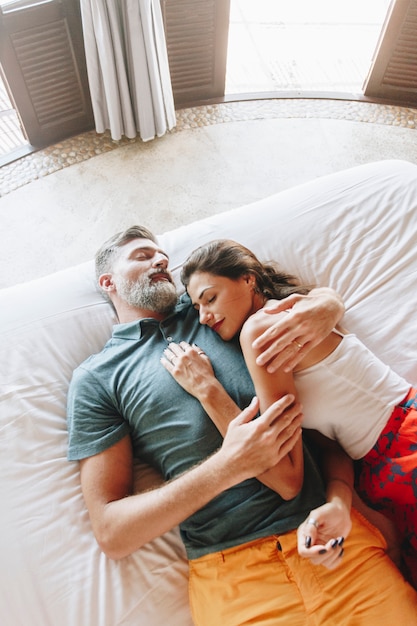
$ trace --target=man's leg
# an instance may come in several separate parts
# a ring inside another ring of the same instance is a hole
[[[288,577],[288,572],[279,549],[278,537],[268,537],[233,549],[200,558],[190,562],[190,602],[194,623],[198,626],[241,626],[254,623],[264,626],[292,625],[305,626],[305,612],[297,586]],[[293,542],[296,536],[292,535]]]
[[[355,626],[389,626],[400,621],[402,626],[415,626],[417,618],[417,593],[404,581],[403,577],[384,552],[385,544],[382,534],[353,510],[353,525],[351,533],[345,543],[345,553],[339,567],[334,570],[328,570],[321,566],[315,566],[298,555],[295,531],[275,538],[268,538],[247,544],[235,550],[230,550],[190,562],[190,597],[192,611],[196,626],[241,626],[255,623],[260,626]]]

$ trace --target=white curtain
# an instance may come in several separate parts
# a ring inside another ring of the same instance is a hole
[[[88,76],[97,133],[101,133],[109,129],[113,140],[119,140],[123,135],[133,139],[138,133],[144,142],[163,135],[174,126],[176,122],[162,14],[159,0],[80,0]]]

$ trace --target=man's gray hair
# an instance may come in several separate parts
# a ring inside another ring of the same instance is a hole
[[[112,270],[114,261],[121,247],[128,243],[130,241],[136,239],[148,239],[157,244],[157,239],[153,233],[145,227],[136,225],[134,225],[125,230],[114,235],[102,245],[95,255],[95,270],[97,282],[101,275]]]

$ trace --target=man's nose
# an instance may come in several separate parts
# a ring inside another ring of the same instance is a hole
[[[161,267],[166,269],[168,266],[168,259],[164,254],[160,253],[156,253],[154,257],[153,264],[153,265],[157,267]]]

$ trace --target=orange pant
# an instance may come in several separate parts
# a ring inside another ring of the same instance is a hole
[[[352,516],[353,528],[345,543],[345,551],[340,566],[333,570],[311,564],[298,556],[296,530],[284,535],[266,538],[190,561],[190,599],[192,614],[196,626],[240,626],[252,624],[259,626],[390,626],[396,623],[406,626],[417,626],[417,595],[385,554],[385,542],[379,531],[354,510]]]

